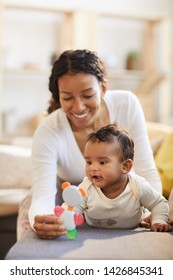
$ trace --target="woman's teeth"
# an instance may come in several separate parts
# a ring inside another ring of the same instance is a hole
[[[88,114],[88,112],[84,113],[86,114],[79,114],[81,115],[75,114],[73,112],[73,115],[77,118],[81,119],[86,117]]]

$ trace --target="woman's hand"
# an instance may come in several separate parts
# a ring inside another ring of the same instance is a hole
[[[38,215],[36,216],[35,217],[35,221],[33,227],[37,235],[42,239],[54,239],[60,236],[66,235],[66,231],[62,218],[59,218],[54,215]]]

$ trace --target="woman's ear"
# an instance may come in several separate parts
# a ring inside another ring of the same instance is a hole
[[[129,172],[130,172],[131,169],[133,165],[133,161],[130,159],[128,159],[124,161],[122,167],[122,172],[125,174]]]
[[[103,95],[104,93],[105,95],[107,88],[107,80],[105,78],[101,85]]]

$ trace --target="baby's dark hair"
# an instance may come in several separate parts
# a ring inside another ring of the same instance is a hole
[[[95,143],[96,142],[103,142],[112,143],[116,141],[117,141],[120,147],[122,154],[122,159],[123,161],[129,159],[133,160],[134,156],[134,142],[129,133],[124,129],[123,129],[115,123],[116,124],[113,124],[107,125],[99,129],[95,132],[90,133],[87,138],[87,142]]]
[[[50,113],[57,109],[61,107],[59,98],[58,79],[62,76],[67,73],[72,75],[81,72],[94,75],[98,80],[99,82],[103,82],[105,80],[106,76],[106,70],[105,66],[103,62],[99,57],[96,52],[93,52],[85,49],[81,50],[77,50],[68,50],[63,52],[55,62],[52,68],[51,74],[49,78],[49,89],[52,94],[52,96],[50,100],[48,109],[48,113]]]

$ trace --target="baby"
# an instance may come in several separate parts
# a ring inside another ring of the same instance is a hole
[[[115,124],[111,124],[101,128],[97,131],[92,133],[88,136],[84,151],[84,155],[86,163],[86,176],[83,181],[78,187],[83,189],[87,192],[83,202],[78,207],[74,207],[76,212],[84,213],[86,221],[90,226],[105,228],[126,229],[138,227],[139,223],[141,219],[144,207],[151,212],[151,231],[166,232],[172,231],[172,227],[168,223],[168,204],[166,199],[161,194],[154,190],[148,182],[142,177],[138,176],[132,172],[134,153],[134,142],[128,133]]]

